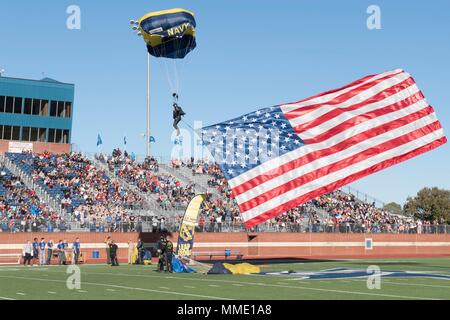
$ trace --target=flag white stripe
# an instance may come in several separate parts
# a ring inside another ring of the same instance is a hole
[[[427,107],[428,105],[424,98],[416,103],[406,108],[363,122],[335,135],[324,141],[318,143],[307,145],[287,153],[281,156],[268,161],[228,181],[231,188],[234,188],[258,176],[259,175],[272,170],[291,161],[301,157],[312,152],[332,147],[337,144],[351,137],[387,122],[396,120]]]
[[[311,139],[335,127],[340,124],[357,116],[380,109],[399,102],[406,99],[411,96],[420,92],[420,90],[417,85],[413,85],[381,101],[369,104],[356,110],[345,112],[327,121],[323,122],[318,125],[298,134],[303,139]]]
[[[407,79],[411,77],[408,73],[402,73],[386,80],[364,91],[363,91],[347,100],[338,104],[329,105],[325,104],[319,108],[312,111],[304,115],[294,118],[290,119],[291,125],[294,127],[301,124],[305,124],[316,119],[321,116],[329,112],[338,108],[346,108],[366,100],[388,89],[389,88],[399,84]]]
[[[401,69],[396,69],[391,71],[385,72],[370,78],[360,84],[355,85],[336,92],[320,96],[300,103],[284,105],[280,106],[283,112],[286,113],[293,110],[303,107],[316,104],[321,104],[331,100],[342,94],[349,92],[363,85],[368,83],[390,75],[398,73],[404,71]]]
[[[391,140],[397,137],[414,131],[437,121],[437,116],[433,113],[425,117],[419,119],[404,126],[384,133],[378,136],[365,140],[346,149],[324,157],[319,158],[295,169],[285,173],[273,179],[259,185],[254,188],[250,189],[236,197],[237,202],[240,204],[252,199],[286,183],[299,177],[315,171],[334,163],[337,164],[342,160],[378,145]]]
[[[367,159],[361,162],[356,163],[350,166],[326,176],[325,176],[287,192],[247,211],[241,212],[245,222],[248,221],[293,199],[297,198],[321,187],[335,182],[385,161],[404,154],[444,137],[443,129],[439,129],[427,135],[415,140]]]

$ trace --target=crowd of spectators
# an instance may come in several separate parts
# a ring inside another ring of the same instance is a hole
[[[109,156],[99,155],[95,156],[109,168],[106,172],[98,168],[90,161],[78,153],[59,155],[53,155],[46,153],[40,155],[32,154],[21,162],[32,166],[32,177],[35,183],[42,184],[49,190],[57,190],[63,207],[83,226],[88,227],[93,231],[129,231],[142,230],[142,221],[147,221],[153,230],[166,230],[169,226],[176,230],[181,222],[184,210],[196,193],[196,184],[184,184],[174,175],[160,171],[160,165],[155,158],[149,157],[140,163],[126,152],[117,149]],[[353,195],[338,190],[312,200],[274,218],[257,227],[255,231],[375,233],[426,233],[439,232],[440,223],[436,221],[430,222],[393,214],[377,207],[372,203],[361,201]],[[171,164],[173,169],[189,168],[193,176],[204,175],[209,188],[216,188],[214,195],[209,193],[201,208],[198,229],[202,231],[240,231],[244,229],[238,207],[226,180],[217,164],[206,161],[189,161],[173,160]],[[17,178],[13,177],[2,182],[6,191],[4,196],[0,198],[1,221],[25,221],[24,225],[44,223],[49,221],[56,222],[64,219],[59,215],[50,211],[31,190],[27,189]],[[162,211],[168,213],[166,218],[156,216],[145,218],[133,213],[132,209],[140,208],[144,204],[143,194],[151,195]],[[120,181],[124,181],[136,187],[139,191],[124,187]]]
[[[104,228],[109,231],[115,231],[124,224],[129,228],[136,228],[136,217],[130,214],[135,209],[139,209],[143,203],[143,199],[136,193],[123,187],[117,179],[112,179],[103,171],[97,168],[87,159],[78,153],[58,155],[44,153],[39,155],[33,154],[21,160],[21,165],[28,165],[32,167],[31,177],[36,184],[41,185],[50,193],[59,199],[65,212],[72,214],[74,219],[79,222],[80,226],[98,230]]]
[[[18,232],[37,231],[41,228],[47,229],[49,225],[60,225],[64,223],[64,219],[57,213],[53,211],[36,195],[35,191],[28,189],[19,178],[13,175],[5,168],[0,168],[0,220],[1,230],[5,232]]]

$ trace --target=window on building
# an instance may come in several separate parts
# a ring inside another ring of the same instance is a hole
[[[55,139],[55,143],[62,143],[62,130],[60,129],[56,129]]]
[[[5,110],[5,100],[6,100],[5,96],[0,96],[0,112],[4,112]]]
[[[41,100],[39,99],[33,99],[33,103],[32,112],[33,115],[39,115],[40,111],[40,106]]]
[[[12,127],[10,126],[5,125],[3,129],[3,139],[6,140],[11,140],[12,132]]]
[[[12,140],[16,141],[20,141],[20,126],[13,126],[12,129]]]
[[[63,130],[63,143],[68,144],[70,140],[69,139],[69,130]]]
[[[24,114],[30,115],[31,113],[32,115],[32,99],[28,98],[25,98],[24,105]]]
[[[38,141],[42,142],[46,142],[46,133],[47,129],[43,128],[39,128],[39,137]]]
[[[57,117],[64,117],[64,113],[65,103],[60,101],[58,103]]]
[[[30,131],[30,141],[34,142],[37,141],[38,141],[38,128],[31,128]]]
[[[66,102],[65,105],[65,116],[66,118],[70,118],[72,113],[72,103],[70,102]]]
[[[57,102],[55,101],[51,101],[50,112],[50,116],[55,117],[56,117],[57,113]]]
[[[22,127],[22,141],[30,141],[30,127]]]
[[[49,101],[47,100],[41,100],[41,104],[40,115],[43,116],[48,116],[49,112]]]
[[[14,98],[12,97],[6,97],[6,101],[5,112],[8,113],[13,113],[14,102]]]
[[[14,99],[14,113],[17,114],[21,114],[22,112],[22,98],[16,97]]]
[[[55,141],[55,129],[51,128],[49,129],[48,130],[48,137],[47,142],[52,143],[56,142]]]

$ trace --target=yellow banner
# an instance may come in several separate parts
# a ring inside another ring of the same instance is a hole
[[[177,255],[180,257],[189,257],[191,256],[194,243],[194,239],[195,227],[197,223],[200,207],[205,199],[205,195],[197,195],[192,199],[187,208],[182,222],[180,227],[178,240],[177,251]]]

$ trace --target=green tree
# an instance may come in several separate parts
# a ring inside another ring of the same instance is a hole
[[[399,215],[403,214],[403,210],[401,205],[397,203],[393,202],[390,203],[386,204],[385,204],[383,208],[385,210],[391,213]]]
[[[442,217],[448,224],[450,221],[450,190],[442,189],[436,187],[431,188],[424,188],[418,192],[415,197],[408,197],[408,198],[404,206],[405,213],[411,214],[420,219],[431,221],[436,219],[440,220]]]

